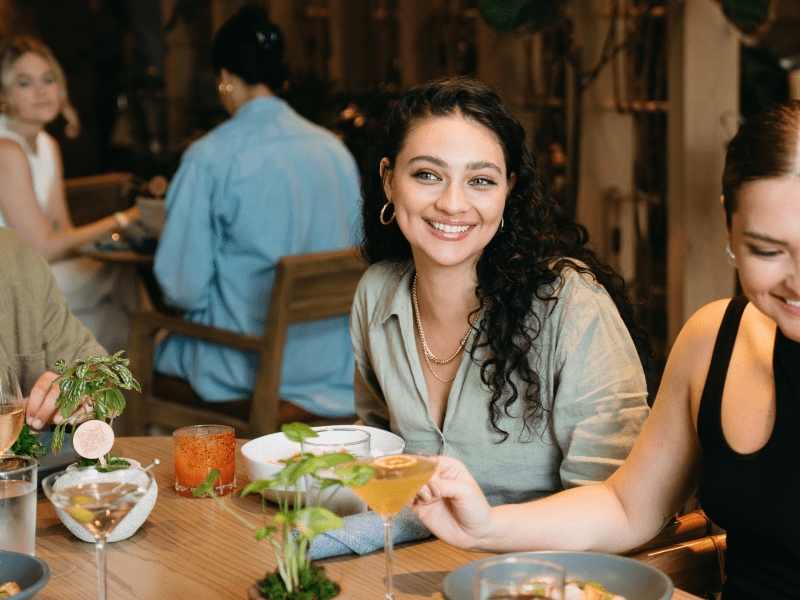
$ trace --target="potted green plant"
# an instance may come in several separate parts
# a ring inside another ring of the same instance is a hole
[[[88,357],[76,360],[74,365],[67,367],[64,360],[58,360],[55,364],[60,376],[54,383],[58,383],[60,390],[56,403],[64,420],[54,429],[51,447],[54,452],[58,452],[62,448],[67,428],[73,425],[82,415],[87,421],[98,420],[112,425],[115,418],[123,412],[126,402],[120,388],[140,391],[140,385],[133,377],[128,367],[129,359],[122,358],[122,350],[110,356]],[[129,461],[113,456],[109,451],[104,462],[108,465],[129,465]],[[77,462],[80,467],[99,463],[98,459],[82,458]],[[82,414],[73,415],[79,408],[83,408]]]
[[[64,420],[54,429],[51,447],[55,453],[62,449],[67,429],[83,417],[85,422],[72,430],[72,438],[80,457],[77,463],[67,468],[68,474],[62,481],[78,483],[85,474],[75,467],[98,465],[101,479],[115,482],[120,478],[114,471],[131,466],[142,466],[133,459],[115,456],[111,452],[114,436],[111,426],[113,422],[124,410],[126,401],[120,389],[140,389],[138,382],[134,379],[128,367],[129,359],[122,358],[123,350],[110,356],[88,357],[76,360],[74,364],[68,367],[63,359],[54,363],[60,376],[54,383],[58,383],[60,390],[56,403]],[[139,502],[117,525],[108,537],[108,543],[128,538],[135,533],[146,520],[157,499],[158,486],[153,485]],[[56,512],[64,524],[75,536],[84,541],[93,542],[94,538],[85,528],[63,509],[56,507]],[[94,445],[102,449],[96,455],[83,451],[88,446],[84,443],[76,444],[81,428],[89,428],[89,438],[104,437],[103,441]],[[98,432],[98,422],[103,424]]]
[[[241,492],[242,496],[254,493],[262,494],[266,489],[283,489],[284,493],[278,495],[278,511],[271,519],[266,509],[266,501],[262,495],[263,527],[253,525],[232,510],[214,494],[212,486],[220,472],[212,470],[204,483],[193,492],[195,496],[209,492],[224,509],[253,530],[257,540],[267,540],[276,557],[277,569],[249,588],[248,595],[249,600],[330,600],[340,593],[340,587],[326,577],[323,568],[312,565],[308,552],[313,538],[323,532],[344,526],[342,519],[326,508],[322,499],[324,495],[320,493],[312,505],[303,505],[302,494],[289,494],[289,490],[303,477],[310,476],[316,480],[322,490],[335,486],[359,487],[369,481],[373,471],[372,466],[355,464],[355,457],[346,453],[331,453],[318,456],[304,451],[303,443],[306,438],[319,436],[309,426],[302,423],[292,423],[281,427],[286,437],[302,446],[299,455],[286,461],[286,465],[274,478],[251,482]]]

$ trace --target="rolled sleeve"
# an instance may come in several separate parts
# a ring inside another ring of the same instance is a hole
[[[621,465],[630,452],[649,413],[646,382],[639,358],[627,329],[610,297],[601,286],[589,287],[583,279],[571,278],[568,284],[574,289],[559,300],[566,304],[559,320],[560,328],[556,352],[559,367],[555,375],[553,422],[555,436],[564,457],[560,467],[560,474],[564,488],[604,481]]]

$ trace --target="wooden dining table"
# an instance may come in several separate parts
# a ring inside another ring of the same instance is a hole
[[[180,497],[174,491],[174,457],[172,437],[122,437],[116,439],[112,452],[149,466],[156,458],[162,462],[153,469],[159,493],[156,504],[143,526],[130,538],[107,545],[108,598],[131,600],[246,600],[248,586],[275,568],[275,558],[267,540],[256,541],[253,531],[224,510],[212,498],[200,499]],[[51,567],[51,578],[36,596],[36,600],[91,600],[97,598],[95,545],[78,540],[62,524],[49,500],[40,494],[37,506],[36,555]],[[490,555],[459,550],[434,538],[395,545],[394,555],[394,581],[397,600],[438,600],[443,598],[440,588],[444,576],[462,565]],[[377,600],[383,598],[385,565],[383,550],[360,556],[351,554],[320,560],[329,577],[343,586],[342,600]],[[233,493],[221,499],[252,524],[262,526],[262,506],[258,496]],[[248,483],[240,447],[247,440],[237,440],[237,491]],[[677,600],[699,600],[696,596],[676,589],[673,598]],[[274,512],[276,507],[268,503],[268,511]]]

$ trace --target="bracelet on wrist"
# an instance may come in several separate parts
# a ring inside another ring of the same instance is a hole
[[[113,217],[116,221],[119,227],[124,230],[131,224],[131,220],[125,213],[121,212],[114,212]]]

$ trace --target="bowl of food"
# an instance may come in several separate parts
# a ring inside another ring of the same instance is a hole
[[[0,598],[8,597],[17,600],[22,600],[34,597],[37,592],[48,582],[51,572],[49,566],[42,560],[26,554],[7,551],[0,551]],[[9,596],[3,596],[6,592]]]
[[[244,444],[241,450],[248,478],[253,481],[273,478],[295,456],[300,452],[300,444],[289,440],[281,431],[257,438]],[[337,515],[344,516],[365,512],[368,506],[348,488],[333,486],[324,491],[320,502]],[[363,425],[342,425],[340,426],[314,427],[314,430],[335,428],[364,430],[370,433],[370,451],[384,454],[402,453],[404,442],[402,438],[388,431]],[[274,502],[286,496],[292,502],[296,491],[301,494],[301,501],[305,502],[307,487],[310,502],[315,501],[319,490],[310,476],[298,482],[297,491],[293,486],[286,489],[268,489],[264,491],[264,497]]]
[[[673,593],[673,584],[666,574],[654,567],[628,557],[594,552],[545,552],[512,553],[504,556],[516,556],[542,559],[559,564],[565,568],[566,573],[565,600],[584,600],[598,597],[593,592],[601,586],[610,595],[605,597],[626,600],[669,600]],[[498,558],[493,556],[463,565],[447,575],[441,583],[442,594],[446,600],[475,600],[474,578],[477,567],[483,563]]]

